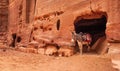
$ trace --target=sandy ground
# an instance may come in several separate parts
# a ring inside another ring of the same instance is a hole
[[[87,54],[79,55],[77,54],[73,56],[69,57],[61,57],[47,56],[39,54],[27,53],[17,51],[9,49],[6,51],[4,53],[2,49],[0,49],[0,71],[118,71],[117,69],[113,68],[113,63],[110,61],[112,61],[110,57],[112,56],[100,55]]]

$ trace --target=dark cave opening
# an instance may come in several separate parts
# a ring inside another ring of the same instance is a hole
[[[17,39],[18,44],[20,41],[21,43],[21,39],[22,40],[20,36],[18,36]]]
[[[12,36],[12,44],[11,42],[10,46],[15,47],[15,43],[16,37],[16,33],[13,33]]]
[[[58,31],[60,28],[60,19],[58,19],[56,25]]]
[[[78,33],[80,32],[87,33],[91,34],[92,38],[92,41],[90,45],[91,46],[101,37],[105,36],[106,23],[107,21],[106,16],[103,15],[99,18],[86,19],[82,18],[80,19],[75,21],[74,24],[75,32]]]

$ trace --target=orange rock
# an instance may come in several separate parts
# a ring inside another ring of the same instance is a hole
[[[16,50],[23,52],[30,53],[38,53],[37,49],[33,48],[28,48],[22,47],[18,47]]]
[[[72,47],[66,46],[62,46],[58,51],[58,55],[60,56],[64,56],[68,57],[73,55],[75,52],[74,53],[74,48]]]
[[[56,55],[57,51],[57,48],[54,46],[47,46],[45,51],[45,55]]]
[[[38,54],[45,54],[45,48],[38,48]]]

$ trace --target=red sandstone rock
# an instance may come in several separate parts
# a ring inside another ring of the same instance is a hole
[[[58,50],[58,56],[63,56],[67,57],[72,56],[75,52],[74,48],[72,47],[67,46],[63,46],[59,48],[61,49]]]
[[[55,46],[48,45],[50,46],[47,46],[45,51],[45,55],[56,55],[58,50],[57,49]]]
[[[120,31],[119,27],[120,29],[120,24],[110,24],[109,26],[108,24],[107,31],[106,30],[107,37],[109,42],[120,42]]]
[[[71,0],[67,1],[63,0],[39,0],[9,0],[9,2],[8,4],[8,0],[1,0],[0,5],[0,43],[5,43],[9,45],[16,45],[17,43],[25,45],[29,44],[29,42],[34,41],[32,40],[39,42],[40,46],[42,44],[46,45],[47,43],[51,43],[51,44],[55,43],[58,45],[68,45],[71,43],[71,39],[72,37],[71,32],[75,30],[75,24],[76,20],[78,21],[83,18],[86,19],[94,19],[99,18],[103,15],[107,18],[106,27],[106,29],[102,32],[106,32],[106,36],[108,41],[111,42],[120,42],[120,32],[119,34],[120,23],[119,19],[120,13],[120,0],[77,0]],[[16,37],[11,36],[15,33]],[[18,41],[18,38],[20,38],[22,39]],[[59,19],[59,23],[58,25],[58,21]],[[80,17],[79,19],[77,18]],[[89,28],[84,28],[87,29]]]
[[[18,47],[16,50],[23,52],[30,53],[38,53],[37,49],[33,48],[28,48],[22,47]]]
[[[38,48],[38,54],[45,54],[45,48],[43,46],[42,48]]]

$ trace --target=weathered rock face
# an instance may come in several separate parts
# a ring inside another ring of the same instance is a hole
[[[36,1],[32,0],[9,0],[10,4],[9,5],[9,14],[10,12],[9,17],[9,34],[8,41],[9,45],[14,46],[18,43],[19,45],[19,43],[22,44],[26,45],[29,41],[30,40],[31,28],[32,30],[31,23],[33,22],[34,8],[35,3],[34,2]]]
[[[108,19],[106,33],[108,41],[113,42],[120,42],[120,37],[119,39],[120,35],[119,31],[120,25],[119,17],[120,15],[120,11],[119,7],[120,5],[120,1],[118,0],[114,0],[116,1],[109,1],[108,4],[109,5],[108,8]]]
[[[109,42],[120,42],[120,37],[119,39],[120,35],[120,32],[119,34],[120,29],[119,31],[120,26],[119,22],[118,24],[110,24],[108,27],[106,32],[107,36]]]
[[[6,44],[7,42],[7,37],[8,25],[7,27],[8,23],[8,0],[1,0],[0,3],[0,44],[3,43],[1,44]]]
[[[113,0],[115,1],[109,0],[68,0],[70,1],[66,0],[9,0],[9,38],[8,36],[9,45],[15,46],[17,43],[22,44],[27,44],[31,41],[36,41],[42,44],[54,43],[60,45],[71,45],[71,40],[72,36],[71,33],[72,31],[76,31],[81,32],[79,31],[91,33],[93,36],[94,37],[98,36],[98,34],[104,33],[106,33],[102,35],[104,36],[106,35],[108,41],[111,42],[120,42],[119,36],[120,38],[120,33],[118,32],[120,27],[119,23],[120,23],[119,19],[120,9],[120,1],[118,0]],[[99,21],[95,22],[96,19],[102,19],[101,22],[101,23]],[[82,25],[81,21],[82,21],[85,20],[84,24]],[[105,19],[100,18],[104,15]],[[85,28],[80,29],[78,28],[83,27]],[[102,25],[99,24],[103,23]],[[95,29],[93,28],[98,27]],[[95,40],[98,39],[97,37]],[[75,25],[76,23],[77,25],[77,26]],[[100,34],[99,38],[101,36]],[[90,24],[91,22],[91,26]]]
[[[119,16],[119,8],[118,8],[120,1],[118,0],[113,1],[105,0],[107,1],[101,0],[90,0],[86,1],[84,0],[80,0],[72,1],[74,0],[64,1],[63,0],[57,1],[49,1],[37,0],[36,4],[35,15],[35,23],[37,24],[41,24],[41,22],[44,28],[44,25],[52,23],[53,24],[52,30],[48,31],[44,31],[48,33],[54,31],[58,32],[50,35],[52,36],[56,34],[57,34],[56,38],[54,38],[54,41],[59,44],[61,44],[57,42],[65,41],[64,42],[64,44],[66,40],[66,43],[70,41],[71,37],[71,31],[75,30],[74,22],[78,19],[79,21],[78,17],[80,17],[86,19],[95,19],[100,18],[103,14],[106,18],[107,23],[106,21],[105,23],[103,22],[107,28],[104,29],[107,29],[102,32],[106,32],[106,36],[108,41],[111,42],[111,41],[113,42],[120,41],[119,36],[120,36],[118,30],[119,32],[118,26],[119,28],[118,14]],[[59,28],[61,29],[57,30],[57,20],[60,19],[60,23]],[[62,13],[57,15],[55,12],[62,12]],[[84,30],[88,29],[87,25],[86,25]],[[91,31],[95,31],[96,29],[95,29]],[[92,27],[94,28],[97,26]],[[90,24],[89,21],[88,24]],[[105,27],[103,26],[104,27],[100,27],[101,28]],[[93,23],[95,22],[90,22]],[[116,23],[116,27],[115,25]],[[114,28],[114,32],[113,30]],[[118,4],[115,4],[116,3]],[[113,10],[115,11],[112,11]],[[65,40],[62,40],[63,39]]]

